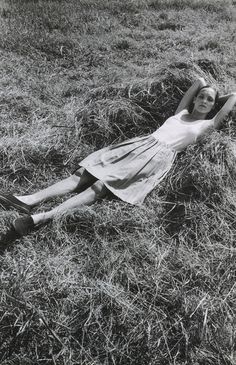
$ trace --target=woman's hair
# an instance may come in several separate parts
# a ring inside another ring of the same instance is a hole
[[[214,89],[216,88],[212,86],[208,84],[199,88],[195,95],[195,97],[197,97],[201,90],[205,89],[210,88],[214,90],[216,94],[215,97],[215,101],[213,109],[208,113],[207,117],[212,118],[216,113],[217,105],[218,107],[219,94],[218,90]],[[191,103],[190,104],[188,112],[189,111],[190,114],[193,110],[194,105],[193,103],[193,99]]]

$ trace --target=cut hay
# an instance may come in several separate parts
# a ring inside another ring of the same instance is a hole
[[[0,365],[235,365],[235,310],[236,306],[235,285],[235,235],[236,209],[235,186],[235,111],[227,120],[223,128],[204,138],[198,145],[190,146],[178,156],[169,174],[147,198],[141,208],[127,204],[111,197],[61,216],[24,237],[15,239],[9,235],[13,220],[20,215],[14,210],[0,211]],[[151,133],[174,113],[183,94],[197,77],[204,77],[207,82],[219,86],[221,95],[235,89],[235,6],[232,1],[141,0],[126,2],[115,0],[6,1],[0,3],[1,105],[0,178],[1,192],[31,193],[66,177],[78,167],[80,161],[94,150],[125,139]],[[51,209],[67,198],[70,194],[40,204],[33,212]]]

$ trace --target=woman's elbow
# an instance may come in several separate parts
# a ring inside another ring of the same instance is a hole
[[[205,82],[205,79],[202,77],[200,77],[198,78],[199,82]]]

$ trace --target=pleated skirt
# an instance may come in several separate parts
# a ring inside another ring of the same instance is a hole
[[[122,200],[131,204],[137,205],[142,204],[145,198],[162,180],[171,168],[176,156],[177,152],[173,151],[164,143],[160,142],[151,135],[134,138],[118,144],[112,145],[99,150],[91,154],[80,162],[80,166],[85,168],[88,172],[96,178],[102,181],[109,191]]]

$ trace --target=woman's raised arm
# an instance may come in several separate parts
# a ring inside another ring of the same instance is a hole
[[[220,103],[221,102],[226,102],[212,120],[214,121],[214,126],[216,129],[219,128],[219,127],[221,123],[224,119],[230,112],[233,108],[236,103],[236,92],[233,92],[233,93],[225,95],[219,98]]]
[[[206,86],[206,82],[205,82],[204,78],[199,78],[193,83],[191,87],[187,90],[179,104],[177,109],[176,110],[175,115],[184,109],[188,109],[188,108],[194,97],[200,88]]]

